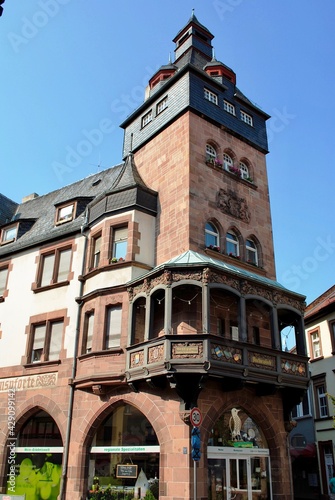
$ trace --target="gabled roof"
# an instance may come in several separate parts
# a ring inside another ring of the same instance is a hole
[[[213,39],[214,37],[208,29],[198,21],[197,17],[195,15],[194,10],[193,8],[192,13],[190,18],[183,28],[179,30],[177,34],[173,40],[175,42],[179,37],[188,27],[191,24],[197,25],[197,27],[204,31],[208,34],[210,39]]]

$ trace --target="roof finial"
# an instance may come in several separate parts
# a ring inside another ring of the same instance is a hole
[[[214,46],[212,49],[212,61],[216,61],[215,52]]]
[[[192,12],[192,17],[191,15],[192,19],[195,15],[195,10],[193,7]]]
[[[170,65],[172,63],[171,56],[171,52],[169,52],[169,60],[168,61]]]

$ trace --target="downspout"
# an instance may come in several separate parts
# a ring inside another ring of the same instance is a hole
[[[67,476],[69,452],[72,423],[74,399],[75,388],[74,383],[77,367],[77,353],[78,349],[80,328],[81,312],[83,304],[81,299],[78,303],[78,309],[77,314],[75,336],[73,360],[72,373],[69,385],[70,385],[70,389],[68,409],[68,415],[63,460],[61,483],[59,496],[56,498],[59,500],[66,500],[65,492],[66,490]],[[81,275],[83,275],[85,271],[85,266],[88,237],[84,232],[87,227],[88,213],[86,208],[85,219],[83,224],[81,227],[81,235],[83,235],[85,239],[84,244],[83,254]],[[83,296],[84,281],[81,279],[80,284],[79,298]]]

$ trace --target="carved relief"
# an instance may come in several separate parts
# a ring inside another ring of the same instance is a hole
[[[217,195],[217,205],[220,210],[224,213],[232,216],[241,220],[245,222],[250,222],[250,212],[248,208],[246,200],[243,198],[239,198],[234,192],[230,190],[220,189]]]
[[[144,362],[144,351],[142,350],[143,351],[138,351],[134,353],[131,354],[130,359],[130,368],[135,368],[141,366],[143,366]]]
[[[164,360],[164,345],[163,344],[155,346],[154,346],[148,349],[148,364],[158,362]]]

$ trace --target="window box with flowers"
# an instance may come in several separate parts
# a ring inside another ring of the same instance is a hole
[[[224,167],[223,166],[223,162],[217,158],[215,158],[211,156],[207,156],[205,160],[205,163],[210,166],[214,166],[220,168]]]
[[[216,252],[220,252],[220,247],[218,246],[213,245],[209,245],[208,247],[207,245],[207,248]]]
[[[121,257],[119,258],[114,257],[110,259],[110,263],[118,263],[125,262],[125,259]]]
[[[230,172],[239,177],[241,177],[241,172],[240,168],[233,166],[229,166],[228,169],[229,167],[229,172]]]
[[[228,254],[228,256],[239,260],[240,258],[240,256],[235,254],[231,252]]]

